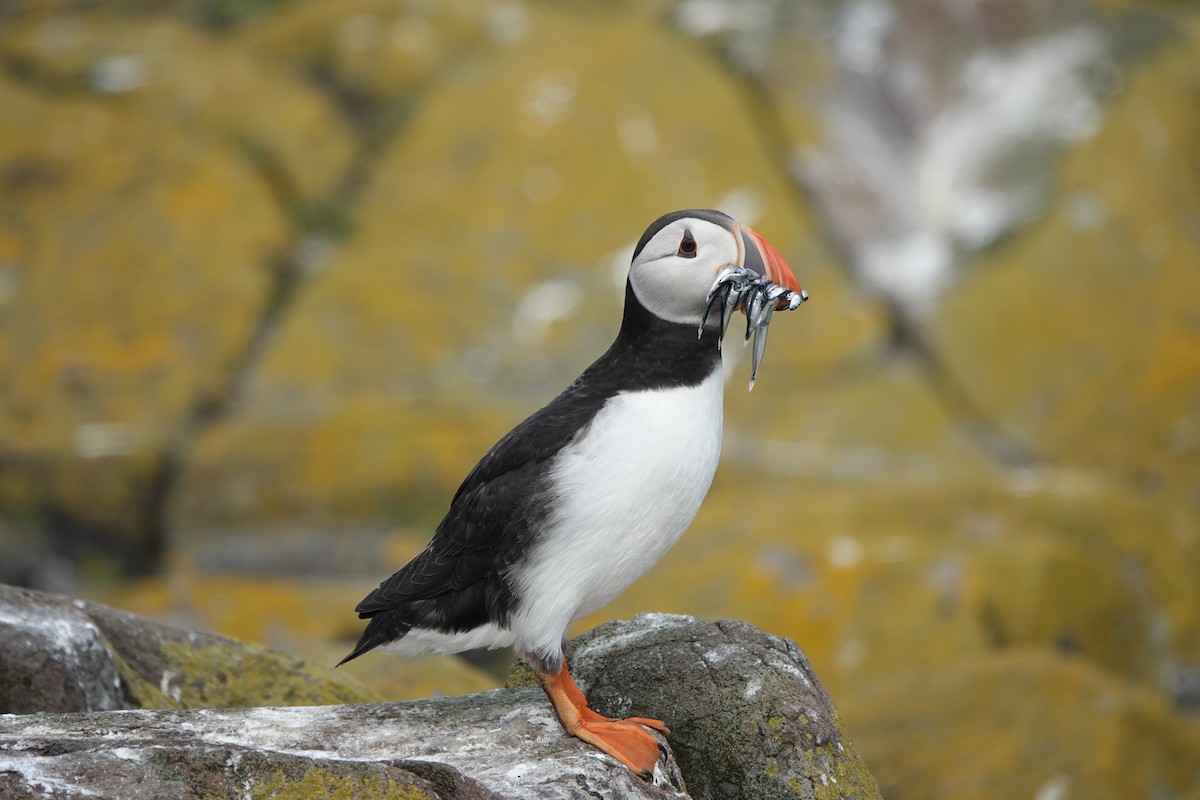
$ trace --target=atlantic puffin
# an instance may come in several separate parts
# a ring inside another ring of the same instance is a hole
[[[719,272],[732,267],[748,269],[807,298],[781,254],[757,233],[720,211],[688,209],[667,214],[650,224],[635,246],[626,284],[623,319],[614,343],[568,387],[497,442],[467,475],[426,547],[356,605],[358,616],[369,620],[356,646],[340,664],[378,647],[408,655],[511,646],[534,671],[565,730],[610,755],[645,779],[651,777],[661,746],[647,728],[670,733],[663,721],[645,718],[609,719],[592,710],[568,671],[564,649],[570,623],[605,606],[644,573],[674,544],[695,516],[712,482],[722,442],[723,375],[720,350],[721,314],[710,315],[705,305]]]

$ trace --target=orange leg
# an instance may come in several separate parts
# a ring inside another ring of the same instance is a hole
[[[589,708],[585,697],[570,675],[564,658],[562,670],[556,675],[538,672],[537,677],[550,700],[562,725],[567,732],[609,754],[644,779],[649,779],[662,752],[659,741],[642,726],[649,727],[669,735],[669,728],[660,720],[637,718],[614,720],[603,716]]]

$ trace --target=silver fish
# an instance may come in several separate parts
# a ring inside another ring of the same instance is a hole
[[[718,332],[718,349],[721,345],[734,313],[740,306],[746,316],[745,343],[754,338],[749,386],[752,391],[765,349],[769,326],[773,313],[778,310],[793,310],[809,298],[805,291],[795,292],[777,284],[744,267],[726,267],[717,275],[706,299],[704,312],[698,331],[698,337],[702,337],[709,317],[714,308],[719,307],[721,315]]]
[[[734,314],[741,302],[743,290],[736,284],[730,284],[722,309],[721,324],[718,343],[719,348]]]
[[[755,384],[758,368],[765,350],[769,325],[769,321],[756,328],[754,335],[754,341],[752,352],[751,372],[749,380],[748,391],[752,391]]]
[[[754,330],[756,329],[758,317],[763,303],[763,295],[758,285],[752,285],[746,295],[744,311],[746,319],[746,327],[744,341],[748,343]]]

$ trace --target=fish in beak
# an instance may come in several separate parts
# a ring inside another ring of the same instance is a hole
[[[771,316],[776,311],[797,309],[808,298],[791,269],[777,249],[746,225],[736,222],[734,230],[738,246],[738,265],[723,268],[710,289],[698,334],[702,338],[710,311],[719,306],[721,318],[718,333],[718,346],[720,346],[734,312],[740,308],[747,318],[745,342],[754,339],[749,387],[752,391],[765,348]]]
[[[773,283],[800,295],[803,299],[807,299],[807,293],[801,288],[795,275],[778,250],[748,226],[737,222],[735,229],[739,242],[740,267],[751,271]],[[775,310],[785,310],[786,302],[781,298]]]

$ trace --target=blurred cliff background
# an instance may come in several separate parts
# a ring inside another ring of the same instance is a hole
[[[785,254],[813,301],[777,319],[755,393],[746,395],[747,361],[730,365],[724,459],[708,501],[686,538],[644,580],[580,628],[647,609],[740,618],[796,640],[809,654],[888,798],[1200,798],[1200,6],[1193,2],[1002,0],[655,0],[647,3],[430,0],[12,0],[0,5],[0,581],[95,597],[127,609],[336,662],[360,630],[353,604],[424,544],[460,480],[489,445],[573,378],[615,335],[631,244],[657,215],[680,207],[718,207],[753,225]],[[372,656],[347,667],[384,697],[399,699],[496,685],[485,664]]]

